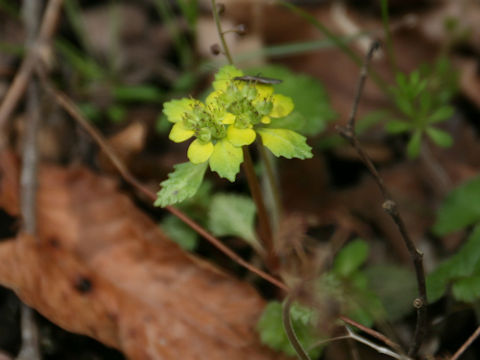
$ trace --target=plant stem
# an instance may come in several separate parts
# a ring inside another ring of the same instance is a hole
[[[274,250],[272,232],[269,219],[263,199],[258,179],[255,173],[253,164],[248,147],[242,147],[244,157],[244,161],[242,165],[245,172],[250,190],[257,209],[259,222],[259,235],[266,254],[266,263],[270,270],[274,272],[278,269],[278,259]]]
[[[381,4],[382,20],[384,29],[387,52],[390,64],[394,73],[397,71],[397,67],[394,54],[393,45],[390,28],[389,24],[388,5],[388,0],[381,0]]]
[[[272,161],[270,156],[266,151],[260,136],[259,136],[257,142],[260,156],[265,167],[266,172],[268,181],[268,184],[270,187],[273,200],[272,213],[273,223],[273,227],[276,228],[280,219],[282,215],[282,209],[281,198],[277,178],[275,175]]]
[[[283,305],[282,318],[284,329],[288,339],[296,352],[298,356],[302,360],[311,360],[309,356],[299,341],[296,335],[294,328],[293,329],[290,313],[291,306],[293,302],[295,295],[296,291],[292,291],[286,298]]]
[[[222,46],[224,53],[227,58],[228,62],[232,65],[233,65],[233,59],[230,53],[230,51],[226,43],[225,37],[223,32],[221,26],[220,20],[215,0],[211,0],[213,16],[214,16],[214,20],[217,28],[218,35],[219,35]]]

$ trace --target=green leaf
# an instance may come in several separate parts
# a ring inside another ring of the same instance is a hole
[[[261,342],[271,348],[291,356],[297,355],[289,341],[284,329],[282,319],[282,304],[277,301],[271,301],[266,306],[257,324],[257,330],[260,336]],[[319,338],[315,335],[315,329],[312,325],[313,311],[295,304],[291,308],[290,317],[291,315],[292,325],[300,342],[305,349],[309,349]],[[308,352],[312,359],[318,358],[324,347],[316,347]]]
[[[240,170],[240,165],[243,161],[243,153],[241,148],[233,146],[226,138],[217,142],[214,147],[214,150],[209,160],[210,169],[215,172],[221,177],[228,179],[230,182],[234,182],[236,175]]]
[[[453,143],[453,139],[450,134],[442,130],[432,127],[427,127],[426,130],[427,135],[429,136],[436,145],[443,147],[450,147]]]
[[[412,271],[403,267],[384,264],[386,265],[376,265],[370,266],[364,271],[368,279],[369,286],[380,299],[384,307],[387,320],[393,322],[397,321],[409,313],[413,310],[412,303],[413,299],[417,296],[417,287],[415,277]]]
[[[175,216],[169,215],[164,218],[160,224],[161,227],[168,237],[179,245],[184,249],[188,251],[193,251],[197,245],[198,239],[197,233]]]
[[[235,236],[243,239],[258,250],[261,247],[257,240],[254,229],[254,223],[256,208],[252,200],[248,197],[240,195],[226,194],[216,194],[212,200],[208,216],[208,226],[214,235],[219,236]]]
[[[407,153],[410,158],[415,158],[419,155],[420,151],[421,145],[422,132],[418,129],[412,136],[409,141],[407,147]]]
[[[385,126],[385,128],[388,133],[395,134],[406,132],[410,130],[411,130],[412,126],[413,125],[405,121],[397,120],[390,120]]]
[[[337,255],[334,260],[333,269],[334,273],[339,275],[343,277],[347,277],[353,274],[367,259],[369,250],[368,245],[365,241],[360,239],[356,239],[347,244]]]
[[[327,93],[323,85],[316,79],[307,75],[294,73],[284,67],[276,65],[267,65],[265,66],[252,68],[247,71],[249,74],[254,75],[260,74],[264,76],[281,79],[282,83],[275,85],[275,92],[292,98],[295,105],[294,110],[288,115],[275,121],[275,127],[293,130],[305,135],[315,135],[325,130],[329,122],[335,119],[337,115],[330,105]]]
[[[476,275],[469,277],[461,279],[455,282],[452,287],[452,292],[455,298],[460,301],[472,303],[476,301],[480,298],[480,274],[476,274]]]
[[[311,148],[306,142],[306,138],[303,136],[291,130],[283,129],[262,128],[257,131],[261,136],[264,145],[277,157],[282,156],[289,159],[294,158],[304,159],[312,157]]]
[[[480,221],[480,177],[477,177],[464,183],[449,193],[438,212],[438,216],[433,228],[434,233],[438,235],[444,235],[451,232],[459,230]]]
[[[163,207],[177,203],[195,195],[201,184],[207,167],[207,163],[195,164],[188,162],[174,165],[174,172],[170,173],[167,180],[163,181],[160,185],[162,186],[161,190],[157,193],[157,199],[153,205]]]
[[[428,123],[435,123],[443,121],[448,119],[452,117],[454,112],[454,108],[450,106],[445,106],[438,108],[433,114],[428,117]]]
[[[441,264],[431,273],[427,277],[427,293],[430,300],[435,301],[441,297],[445,292],[448,285],[451,281],[471,277],[473,274],[478,275],[480,262],[480,224],[474,230],[460,250],[457,253]]]

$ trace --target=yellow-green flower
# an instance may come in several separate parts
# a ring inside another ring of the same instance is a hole
[[[236,77],[241,77],[244,73],[233,66],[224,66],[216,75],[213,84],[214,91],[209,95],[204,103],[194,99],[185,99],[173,100],[166,103],[163,111],[169,121],[174,124],[169,135],[170,139],[175,142],[182,142],[194,137],[187,151],[187,155],[191,163],[196,164],[208,162],[212,171],[216,172],[221,176],[233,182],[243,159],[242,146],[249,145],[255,141],[257,134],[261,135],[264,145],[268,148],[277,156],[306,158],[311,157],[310,148],[306,145],[304,136],[287,129],[275,129],[275,119],[288,115],[294,108],[293,102],[290,98],[280,94],[275,94],[272,85],[235,80]]]

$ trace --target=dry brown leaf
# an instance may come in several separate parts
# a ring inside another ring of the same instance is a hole
[[[37,210],[39,242],[25,235],[0,244],[0,283],[15,290],[20,298],[58,325],[70,331],[91,336],[108,345],[119,349],[132,359],[273,359],[279,356],[260,345],[254,327],[265,303],[253,288],[195,259],[164,237],[157,226],[144,214],[136,208],[128,197],[119,193],[113,181],[94,174],[83,168],[64,169],[45,165],[41,170]],[[9,178],[17,169],[7,169],[9,165],[2,161],[3,178],[1,184],[0,205],[6,209],[19,210],[6,195],[15,185]]]

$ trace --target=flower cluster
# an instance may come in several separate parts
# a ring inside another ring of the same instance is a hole
[[[169,121],[174,124],[169,135],[170,139],[175,142],[182,142],[195,137],[188,149],[187,155],[191,163],[196,164],[208,162],[212,171],[216,172],[221,176],[233,182],[243,160],[243,153],[241,147],[253,143],[259,134],[265,146],[271,150],[274,155],[279,156],[303,158],[311,157],[310,147],[306,143],[303,136],[290,130],[275,128],[275,119],[288,115],[294,108],[293,101],[288,97],[274,93],[272,85],[234,79],[243,76],[242,72],[233,66],[229,65],[222,68],[216,75],[213,84],[214,91],[207,97],[204,103],[198,100],[190,98],[169,101],[164,106],[163,111]]]

